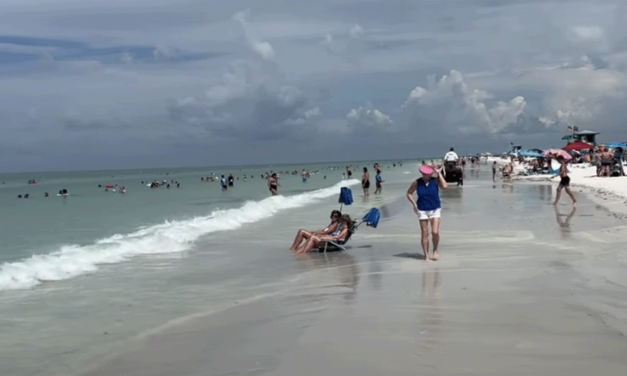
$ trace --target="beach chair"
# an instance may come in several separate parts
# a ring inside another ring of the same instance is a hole
[[[345,246],[352,236],[356,231],[358,226],[357,221],[352,221],[351,225],[350,225],[348,234],[345,240],[340,242],[338,241],[330,241],[326,242],[324,246],[319,248],[319,252],[325,252],[323,253],[329,252],[344,251],[346,250]]]
[[[369,227],[377,228],[380,217],[380,213],[379,209],[375,208],[371,208],[369,212],[364,216],[360,222],[354,221],[350,224],[348,235],[344,241],[340,242],[329,241],[325,243],[324,247],[320,247],[317,251],[326,253],[328,252],[343,251],[346,250],[345,246],[352,236],[357,230],[360,225],[365,222]]]

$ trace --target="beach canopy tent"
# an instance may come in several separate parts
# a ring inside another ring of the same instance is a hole
[[[595,147],[594,146],[585,142],[581,141],[576,141],[566,145],[563,149],[563,150],[568,151],[576,151],[593,149]]]
[[[527,158],[539,158],[543,157],[543,153],[542,150],[536,149],[530,149],[526,150],[522,150],[518,152],[518,155]]]

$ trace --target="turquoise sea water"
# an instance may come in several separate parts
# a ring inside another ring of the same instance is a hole
[[[382,233],[398,234],[410,245],[400,252],[409,252],[413,241],[419,253],[419,226],[398,213],[411,213],[404,194],[418,174],[419,161],[404,161],[402,166],[382,161],[384,188],[381,195],[363,196],[359,182],[362,166],[372,171],[373,161],[353,162],[356,172],[351,180],[342,180],[343,162],[325,164],[215,168],[1,175],[0,197],[0,237],[0,367],[0,375],[82,376],[84,367],[101,363],[108,357],[135,345],[135,341],[160,331],[165,327],[288,290],[304,291],[313,280],[328,284],[331,289],[348,285],[352,294],[368,294],[367,282],[377,286],[383,277],[377,270],[378,262],[392,263],[399,245],[391,239],[384,249],[369,244]],[[594,247],[594,259],[611,254],[613,260],[625,260],[624,252],[612,244],[587,242],[573,235],[580,230],[595,231],[619,224],[611,214],[582,197],[571,228],[568,212],[559,213],[570,205],[553,208],[554,188],[551,184],[528,185],[500,182],[492,184],[490,167],[467,168],[465,184],[442,192],[443,220],[443,262],[463,262],[464,257],[482,257],[482,247],[489,246],[498,251],[502,244],[513,244],[530,252],[570,252],[574,255],[585,255]],[[338,198],[341,186],[351,186],[355,202],[342,211],[358,219],[372,207],[381,207],[382,220],[377,229],[361,226],[346,252],[301,258],[288,250],[298,228],[318,229],[328,224],[330,211],[339,207]],[[299,171],[303,168],[317,172],[304,184],[298,174],[281,173],[279,196],[271,197],[261,174],[272,171]],[[233,188],[223,192],[218,183],[203,183],[199,178],[214,174],[240,176]],[[624,274],[618,261],[600,270],[599,276],[620,281]],[[182,187],[149,189],[144,182],[159,179],[178,180]],[[103,186],[110,184],[125,185],[128,193],[105,192]],[[55,195],[61,189],[67,189],[71,195],[65,199]],[[39,185],[27,185],[28,179],[39,179]],[[18,199],[17,195],[29,193],[30,199]]]
[[[398,198],[417,169],[417,161],[394,166],[392,161],[383,161],[384,195],[374,196],[373,160],[354,163],[352,180],[343,180],[346,163],[208,168],[13,174],[0,174],[1,236],[0,257],[0,345],[4,350],[0,358],[0,375],[67,375],[83,361],[109,349],[119,343],[179,317],[216,308],[255,295],[262,286],[250,283],[250,278],[268,275],[267,282],[295,276],[285,264],[293,262],[288,248],[298,227],[316,228],[326,225],[330,210],[338,208],[337,200],[341,186],[351,186],[356,202],[344,211],[358,217],[370,208]],[[225,174],[236,177],[233,187],[223,192],[218,182],[202,182],[201,177]],[[279,196],[271,197],[262,175],[269,171],[279,172]],[[359,183],[362,167],[368,167],[371,174],[371,197],[363,197]],[[181,183],[151,190],[146,184],[155,180]],[[127,188],[126,194],[105,190],[105,185],[117,185]],[[301,180],[300,171],[304,168],[313,173],[306,183]],[[62,189],[68,189],[69,198],[56,195]],[[31,179],[39,180],[37,185],[27,184]],[[29,199],[16,197],[29,194]]]

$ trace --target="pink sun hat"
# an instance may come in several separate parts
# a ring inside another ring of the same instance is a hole
[[[429,175],[435,172],[434,168],[430,166],[426,165],[424,165],[420,167],[419,171],[424,174]]]

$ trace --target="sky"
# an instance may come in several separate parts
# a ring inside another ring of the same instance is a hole
[[[463,0],[413,1],[401,0],[229,0],[1,0],[0,5],[0,172],[74,170],[309,162],[342,160],[403,159],[443,155],[452,145],[460,154],[507,151],[510,141],[531,148],[559,147],[569,125],[601,132],[599,141],[627,141],[627,1]]]

